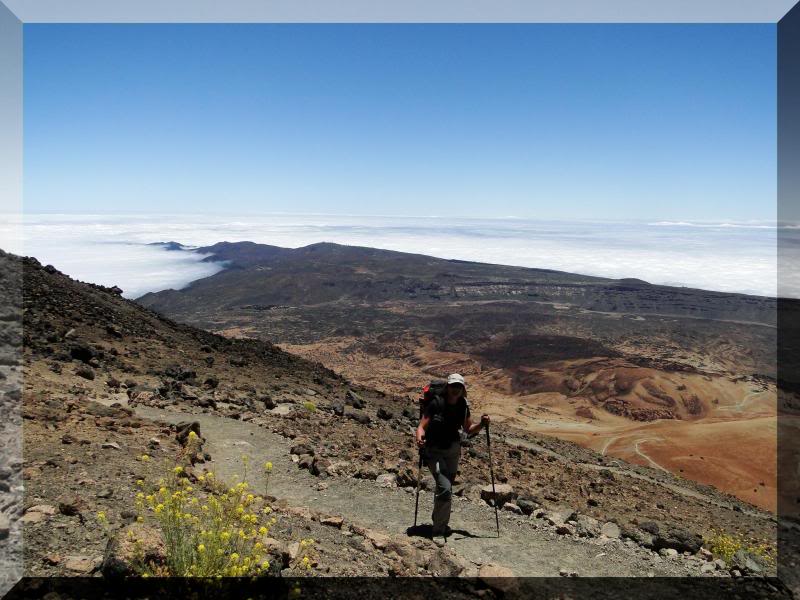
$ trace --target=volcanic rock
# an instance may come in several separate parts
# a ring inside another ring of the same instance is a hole
[[[493,492],[493,486],[490,484],[482,487],[481,490],[481,499],[494,506],[500,506],[512,500],[517,496],[513,488],[510,484],[496,484]]]
[[[162,535],[157,529],[138,523],[134,523],[122,529],[108,542],[101,569],[104,577],[114,577],[138,575],[137,566],[143,562],[148,564],[161,565],[166,562],[166,549]]]

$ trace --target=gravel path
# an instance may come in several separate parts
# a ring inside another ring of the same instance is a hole
[[[382,488],[372,481],[344,478],[327,478],[328,488],[321,491],[317,489],[319,479],[292,463],[289,452],[290,441],[257,425],[208,414],[190,414],[138,406],[135,411],[142,417],[174,423],[182,421],[198,421],[213,461],[209,467],[228,480],[241,475],[243,454],[247,454],[257,466],[270,459],[274,466],[269,493],[294,505],[341,516],[347,521],[391,534],[403,534],[413,522],[414,495],[398,488]],[[451,525],[456,532],[447,541],[461,557],[476,564],[492,562],[509,568],[518,576],[557,576],[562,568],[583,576],[673,576],[697,574],[683,558],[664,559],[645,549],[626,546],[617,539],[601,543],[557,535],[552,528],[525,517],[501,513],[501,538],[496,538],[493,509],[484,504],[456,497]],[[427,523],[432,501],[431,494],[423,492],[420,502],[420,523]],[[260,468],[251,468],[248,479],[258,490],[264,485]]]

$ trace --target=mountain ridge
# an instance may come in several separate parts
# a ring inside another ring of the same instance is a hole
[[[741,320],[773,326],[775,321],[776,300],[768,297],[651,284],[634,278],[613,279],[581,275],[559,271],[437,258],[425,255],[323,242],[293,249],[250,242],[222,242],[192,251],[209,255],[204,261],[226,263],[223,271],[191,283],[183,289],[147,293],[136,300],[164,313],[176,312],[182,297],[212,291],[216,295],[223,289],[233,296],[226,306],[235,306],[234,302],[245,304],[278,304],[329,301],[350,295],[353,299],[375,301],[411,299],[432,300],[471,297],[493,298],[526,297],[552,301],[567,300],[589,310],[698,317],[720,320]],[[271,288],[279,291],[271,296],[255,290],[259,279],[275,278],[279,272],[285,277]],[[291,286],[286,280],[290,274],[315,277],[319,280],[287,293]],[[353,286],[336,295],[333,289],[344,278],[351,278]],[[307,291],[311,286],[318,290],[323,285],[328,287],[327,293],[308,296]],[[268,268],[276,272],[268,273],[258,267]],[[243,279],[242,272],[247,272],[250,277]]]

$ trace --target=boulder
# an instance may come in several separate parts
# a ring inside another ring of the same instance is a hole
[[[654,549],[659,550],[663,548],[671,548],[681,552],[689,552],[693,554],[699,551],[702,545],[702,537],[693,534],[683,529],[676,528],[659,534],[654,537]]]
[[[395,474],[391,473],[384,473],[377,476],[375,480],[377,485],[381,486],[379,487],[390,488],[397,487],[397,478]]]
[[[196,379],[197,375],[194,370],[184,368],[179,365],[170,365],[164,370],[163,374],[167,377],[181,381],[185,381],[191,379]]]
[[[393,414],[388,410],[383,407],[379,407],[376,413],[376,414],[379,419],[386,420],[390,420],[393,418]]]
[[[348,390],[345,395],[345,403],[350,405],[358,409],[365,408],[366,404],[362,397],[358,394],[351,390]]]
[[[519,507],[523,514],[530,515],[537,507],[537,503],[531,499],[525,498],[518,498],[516,501],[516,505]]]
[[[379,550],[383,550],[387,548],[392,539],[387,535],[371,530],[366,530],[364,533],[364,537],[371,542],[374,547]]]
[[[493,589],[504,593],[508,593],[515,589],[518,583],[512,571],[508,568],[489,563],[482,565],[478,572],[478,577],[484,584]]]
[[[187,444],[190,432],[194,432],[199,438],[200,434],[200,426],[199,422],[196,421],[192,422],[179,422],[176,426],[176,439],[183,447]]]
[[[760,559],[757,557],[743,550],[738,550],[731,559],[731,567],[745,575],[763,575],[765,568]]]
[[[202,408],[206,408],[215,409],[217,406],[215,401],[212,397],[208,396],[203,396],[197,398],[195,402],[196,405]]]
[[[604,537],[612,539],[616,539],[620,537],[621,533],[620,527],[615,523],[610,521],[603,524],[600,530],[600,534]]]
[[[654,535],[637,528],[629,526],[625,526],[621,528],[621,537],[629,538],[634,543],[645,548],[652,549],[654,544]]]
[[[414,409],[410,407],[405,407],[402,411],[402,416],[407,419],[414,420],[418,419],[418,412]]]
[[[21,519],[21,522],[26,523],[39,523],[44,521],[51,516],[56,514],[58,511],[56,507],[49,505],[34,505],[27,510]]]
[[[314,520],[314,513],[308,507],[302,506],[289,506],[283,509],[286,514],[302,518],[306,520]]]
[[[481,499],[493,506],[500,506],[512,500],[517,496],[513,488],[510,484],[496,484],[493,491],[493,486],[490,484],[482,487],[481,490]]]
[[[639,524],[639,528],[644,531],[653,535],[659,535],[659,526],[656,522],[652,521],[644,521]]]
[[[332,463],[326,467],[326,473],[330,476],[334,476],[347,475],[351,473],[352,469],[352,464],[348,461],[337,461]]]
[[[576,524],[575,529],[576,533],[581,537],[596,537],[600,535],[601,528],[599,522],[590,516],[580,514],[575,517]]]
[[[440,577],[456,577],[462,574],[468,567],[467,563],[463,560],[452,550],[448,548],[439,548],[431,554],[430,558],[425,566],[428,571],[434,575]]]
[[[88,364],[91,360],[97,356],[96,351],[90,346],[86,344],[77,343],[70,346],[69,353],[71,358]]]
[[[318,476],[328,475],[332,462],[328,459],[323,457],[315,456],[310,469],[313,475]]]
[[[354,474],[354,477],[362,479],[373,480],[377,478],[380,473],[378,472],[377,468],[369,464],[365,464],[358,468]]]
[[[60,513],[67,516],[73,516],[78,515],[82,506],[82,499],[78,496],[63,495],[58,499],[58,508]]]
[[[359,411],[356,411],[349,413],[349,417],[357,422],[361,424],[370,424],[371,420],[370,416],[366,413]]]
[[[66,570],[83,575],[88,575],[92,573],[97,569],[98,565],[96,560],[85,556],[68,556],[65,560],[64,565]]]
[[[399,487],[415,487],[417,483],[417,476],[415,471],[407,465],[399,466],[396,476],[396,482]]]
[[[163,565],[166,561],[166,549],[162,535],[157,529],[143,524],[135,523],[122,529],[108,542],[102,563],[101,572],[106,577],[117,577],[139,575],[138,570],[142,564]]]
[[[344,521],[343,521],[342,517],[336,516],[332,516],[321,519],[320,522],[321,524],[341,529]]]
[[[313,447],[310,441],[306,439],[296,439],[294,443],[290,449],[291,454],[303,455],[307,454],[313,456],[315,452]]]
[[[87,365],[82,365],[75,370],[75,374],[85,379],[90,380],[94,380],[95,374],[93,369]]]
[[[565,523],[556,526],[556,533],[560,535],[575,535],[575,528],[571,524]]]
[[[561,506],[545,512],[544,519],[550,524],[556,526],[564,524],[568,521],[573,520],[576,516],[576,512],[573,508],[566,506]]]

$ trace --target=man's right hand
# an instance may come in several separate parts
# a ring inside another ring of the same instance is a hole
[[[425,434],[423,433],[421,434],[417,433],[416,438],[416,442],[418,447],[420,448],[424,447],[425,443]]]

